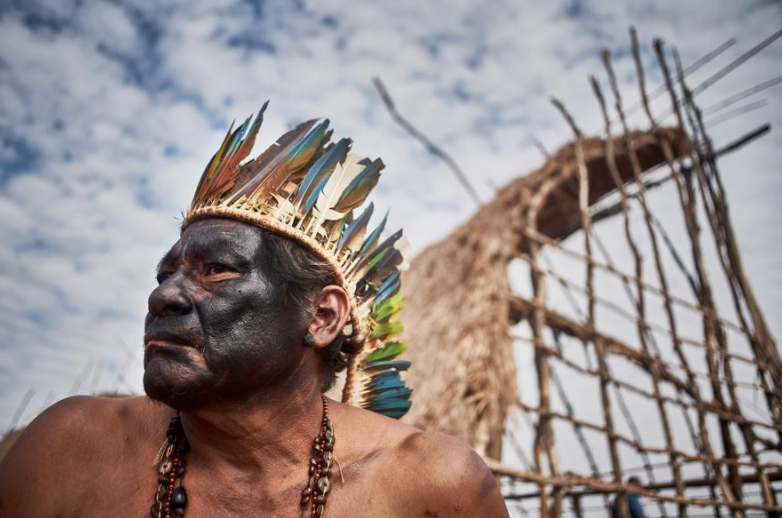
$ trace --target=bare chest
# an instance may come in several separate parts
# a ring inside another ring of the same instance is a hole
[[[261,483],[239,477],[230,481],[202,470],[190,469],[183,478],[183,485],[187,492],[186,518],[219,518],[256,516],[282,518],[298,518],[302,516],[301,493],[306,485],[306,474],[280,474],[278,481]],[[98,469],[80,485],[84,487],[72,516],[96,517],[108,515],[150,517],[158,485],[157,477],[152,458],[139,459],[134,462],[115,466],[116,469]],[[371,468],[354,469],[346,468],[343,479],[335,472],[323,517],[328,518],[365,516],[403,516],[399,507],[399,496],[394,489],[394,484],[383,483],[382,477]]]

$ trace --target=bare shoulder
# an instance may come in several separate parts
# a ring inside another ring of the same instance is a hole
[[[5,458],[10,458],[40,447],[45,447],[49,453],[65,453],[79,447],[89,447],[91,443],[101,444],[115,436],[106,433],[120,428],[126,430],[141,426],[156,414],[171,410],[164,410],[144,397],[130,397],[122,398],[87,396],[74,396],[65,399],[49,407],[30,423],[10,450]]]
[[[407,515],[414,516],[480,516],[488,518],[507,517],[507,511],[495,478],[481,457],[463,440],[453,436],[416,431],[412,433],[395,448],[394,455],[400,464],[400,468],[414,475],[406,478],[407,482],[403,489],[408,493],[409,503],[415,507],[406,509]]]
[[[381,484],[390,493],[387,500],[397,516],[446,517],[455,516],[497,518],[508,516],[507,511],[496,480],[482,459],[465,441],[449,435],[428,433],[398,421],[371,412],[355,409],[346,409],[358,426],[360,436],[346,437],[346,442],[361,445],[360,449],[366,453],[364,458],[372,460],[364,463],[375,485]],[[357,463],[360,471],[362,462],[360,457]]]
[[[75,396],[63,400],[51,406],[30,423],[0,462],[0,514],[7,512],[11,515],[44,515],[67,504],[63,499],[76,494],[75,489],[81,486],[80,475],[95,472],[96,459],[111,460],[106,452],[127,450],[118,441],[129,442],[142,431],[139,427],[148,426],[149,418],[162,411],[145,398],[139,397],[119,399],[87,396]],[[58,490],[42,492],[33,499],[29,498],[31,487],[50,487]]]

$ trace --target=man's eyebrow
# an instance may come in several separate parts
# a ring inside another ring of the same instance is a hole
[[[156,268],[156,272],[159,274],[165,262],[170,258],[172,250],[168,250],[162,257],[157,264]]]

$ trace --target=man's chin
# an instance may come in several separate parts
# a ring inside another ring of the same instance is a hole
[[[204,385],[197,380],[197,375],[189,365],[174,361],[170,358],[152,357],[146,361],[143,382],[145,392],[149,398],[158,401],[178,410],[185,410],[192,409],[197,402],[202,399],[198,394],[198,388]]]

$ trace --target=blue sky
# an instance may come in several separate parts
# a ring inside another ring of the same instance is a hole
[[[373,89],[370,77],[381,75],[403,113],[456,158],[486,201],[497,187],[542,165],[535,138],[552,151],[567,140],[570,133],[547,99],[554,94],[568,105],[585,131],[596,133],[601,127],[598,109],[587,84],[588,73],[601,74],[599,50],[613,49],[623,93],[628,102],[637,100],[626,28],[637,26],[649,65],[654,61],[648,43],[657,35],[678,46],[686,65],[733,36],[738,41],[720,60],[691,78],[696,83],[782,26],[782,8],[778,2],[625,2],[407,1],[387,2],[205,1],[4,1],[0,2],[0,330],[0,431],[6,426],[28,389],[36,391],[21,421],[30,420],[44,405],[71,393],[92,390],[140,390],[143,318],[157,260],[177,238],[177,217],[187,205],[200,172],[232,120],[245,117],[271,99],[259,146],[268,144],[291,124],[313,117],[329,116],[338,136],[352,136],[357,153],[382,157],[388,166],[374,197],[381,210],[391,206],[390,227],[404,226],[416,251],[446,235],[474,212],[473,204],[445,168],[392,122]],[[717,145],[766,121],[775,126],[772,134],[722,163],[739,239],[750,276],[777,337],[781,335],[782,273],[779,260],[782,238],[780,105],[782,86],[758,95],[768,106],[713,128]],[[700,98],[704,107],[778,74],[782,45],[780,40]],[[656,87],[660,75],[650,69],[650,81]]]

